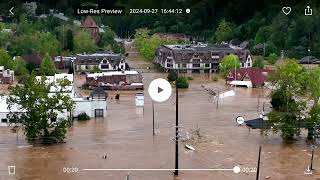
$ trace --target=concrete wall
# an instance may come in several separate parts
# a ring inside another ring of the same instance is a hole
[[[85,100],[81,100],[79,101],[75,101],[75,108],[73,114],[74,117],[77,117],[79,114],[84,112],[92,118],[95,118],[95,109],[103,109],[104,111],[104,117],[106,116],[107,110],[107,102],[105,101],[93,100],[83,101]]]

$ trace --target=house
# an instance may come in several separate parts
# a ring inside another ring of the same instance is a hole
[[[47,76],[46,83],[51,84],[56,84],[56,86],[52,86],[49,92],[49,96],[53,95],[57,92],[62,90],[63,94],[71,97],[75,104],[75,109],[71,112],[67,110],[57,113],[57,119],[63,118],[67,118],[71,116],[76,117],[81,113],[85,113],[91,118],[105,117],[107,109],[107,100],[106,102],[107,97],[106,93],[103,89],[99,88],[94,88],[90,96],[86,97],[77,97],[74,88],[73,78],[73,74],[55,74],[55,76]],[[7,102],[6,103],[7,96],[0,96],[0,126],[11,126],[17,125],[7,119],[7,115],[10,113]],[[72,83],[63,89],[57,84],[58,80],[68,79]],[[18,113],[23,113],[24,110],[18,107],[18,105],[14,105],[10,111]],[[39,79],[42,77],[38,76],[35,78]]]
[[[21,57],[27,64],[31,64],[34,65],[35,68],[38,69],[40,68],[42,61],[44,57],[42,54],[36,53],[34,54],[22,55]]]
[[[268,84],[268,76],[274,71],[267,69],[252,68],[254,67],[250,68],[246,68],[234,69],[230,70],[226,78],[226,82],[230,84],[231,85],[241,86],[252,87],[259,87],[264,86]]]
[[[106,52],[104,53],[87,54],[79,55],[77,56],[75,62],[75,71],[80,72],[89,72],[93,70],[96,66],[101,72],[108,71],[126,70],[130,68],[129,67],[126,62],[125,57],[119,54],[115,54],[110,52]]]
[[[50,84],[54,84],[54,86],[51,86],[50,93],[50,94],[54,94],[61,91],[61,89],[65,96],[66,95],[67,95],[72,98],[73,97],[75,97],[74,82],[74,78],[73,74],[69,74],[64,73],[60,74],[56,74],[53,76],[46,76],[46,80],[45,83],[49,85]],[[58,82],[61,80],[65,80],[64,79],[68,80],[70,83],[71,84],[67,86],[62,89]],[[41,80],[42,76],[36,76],[36,79]]]
[[[68,69],[72,67],[73,67],[73,63],[76,59],[76,57],[74,56],[55,56],[54,58],[54,62],[57,69]]]
[[[179,69],[180,72],[188,72],[186,73],[198,72],[202,73],[207,72],[214,72],[218,71],[219,64],[226,55],[233,54],[238,55],[240,59],[241,63],[241,67],[247,68],[252,66],[252,57],[250,51],[246,49],[239,48],[225,44],[213,45],[199,44],[197,45],[163,45],[158,48],[156,54],[155,63],[159,64],[166,71]]]
[[[112,72],[99,73],[87,74],[86,80],[86,84],[90,87],[103,87],[104,89],[115,90],[138,90],[143,89],[142,75],[136,71],[110,71]]]
[[[13,84],[14,80],[15,80],[14,71],[13,71],[9,69],[6,70],[4,67],[5,66],[0,66],[0,84],[11,84],[9,85]]]
[[[91,36],[96,43],[99,42],[100,39],[99,30],[100,27],[98,26],[96,22],[91,16],[87,16],[81,24],[80,27],[85,30],[88,30],[89,31]]]

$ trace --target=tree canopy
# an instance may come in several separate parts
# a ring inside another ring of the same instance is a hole
[[[62,91],[50,94],[50,89],[54,86],[60,86],[62,90],[71,83],[64,79],[57,84],[48,84],[44,75],[39,81],[33,73],[24,83],[23,85],[17,85],[11,89],[10,95],[7,99],[8,107],[11,110],[17,107],[20,112],[12,111],[8,116],[11,122],[19,123],[24,126],[24,130],[28,143],[54,143],[61,142],[64,140],[68,123],[67,119],[58,119],[58,113],[64,113],[67,111],[72,111],[74,107],[74,102],[68,95],[64,95]]]
[[[226,76],[228,72],[232,69],[239,68],[240,66],[240,61],[238,56],[233,54],[232,54],[225,56],[222,60],[222,61],[219,65],[219,69],[223,76]]]

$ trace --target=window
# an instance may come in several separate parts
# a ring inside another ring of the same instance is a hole
[[[104,117],[103,109],[95,109],[95,117]]]
[[[107,60],[103,60],[103,63],[106,64],[107,64]]]
[[[86,64],[85,69],[89,69],[88,64],[87,66]]]
[[[205,64],[205,67],[210,67],[210,64]]]
[[[193,67],[200,67],[200,64],[193,64]]]
[[[7,123],[8,121],[8,120],[4,118],[4,119],[1,120],[2,123]]]
[[[109,65],[101,65],[101,69],[109,69]]]

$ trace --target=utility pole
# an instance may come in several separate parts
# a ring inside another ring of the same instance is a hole
[[[259,180],[259,177],[260,165],[261,151],[261,147],[260,145],[259,150],[258,160],[257,169],[256,180]]]
[[[152,99],[152,105],[153,119],[153,136],[155,136],[155,118],[154,115],[155,117],[154,108],[154,103]]]
[[[178,116],[178,91],[177,80],[176,82],[176,121],[175,128],[176,132],[175,133],[175,170],[174,175],[177,176],[178,176],[178,170],[179,166],[178,161],[178,152],[179,150],[178,151],[179,146],[178,148],[179,142],[179,129],[178,125],[179,127]],[[177,70],[177,79],[179,76],[179,70]]]

